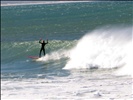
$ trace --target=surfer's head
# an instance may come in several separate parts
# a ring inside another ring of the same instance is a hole
[[[44,39],[43,42],[44,43],[45,43]]]

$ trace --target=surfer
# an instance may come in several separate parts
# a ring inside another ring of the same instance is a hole
[[[40,39],[39,42],[42,46],[41,47],[39,55],[40,58],[41,56],[41,52],[43,51],[45,57],[45,45],[48,44],[48,38],[46,43],[44,40]]]

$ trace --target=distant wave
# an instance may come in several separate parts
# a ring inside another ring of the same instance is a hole
[[[11,1],[6,2],[2,1],[4,2],[1,2],[1,6],[13,6],[26,5],[30,5],[43,4],[54,4],[65,3],[69,3],[82,2],[91,2],[89,1],[31,1],[33,2],[29,1],[15,1],[9,2]]]

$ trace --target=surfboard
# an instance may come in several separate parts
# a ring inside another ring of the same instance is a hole
[[[38,59],[40,57],[36,56],[28,56],[28,58],[34,59]]]

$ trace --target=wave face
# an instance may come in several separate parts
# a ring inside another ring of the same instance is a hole
[[[28,56],[39,56],[39,53],[40,45],[38,41],[33,41],[21,42],[17,42],[5,43],[7,42],[2,43],[2,51],[1,49],[2,55],[2,60],[1,58],[2,64],[2,73],[19,73],[17,72],[24,74],[22,73],[32,72],[36,70],[37,73],[40,73],[41,69],[44,68],[44,69],[48,67],[49,73],[54,71],[52,70],[55,69],[55,71],[62,68],[64,65],[65,58],[67,59],[68,57],[67,50],[73,46],[76,42],[77,41],[65,41],[57,40],[53,40],[48,42],[50,43],[46,45],[46,56],[43,58],[42,56],[40,63],[35,61],[32,62],[32,59],[28,58]],[[62,60],[62,63],[59,62]],[[43,57],[43,54],[42,55]],[[38,72],[37,71],[38,69]]]

